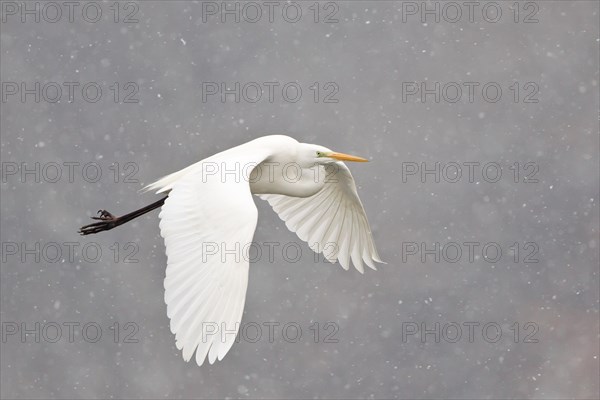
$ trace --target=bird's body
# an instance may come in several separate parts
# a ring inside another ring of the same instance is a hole
[[[159,193],[167,192],[183,176],[192,172],[198,173],[205,178],[225,180],[239,179],[245,179],[249,185],[252,194],[278,194],[296,197],[308,197],[313,195],[323,188],[326,174],[325,166],[314,162],[314,158],[302,157],[299,151],[305,145],[288,136],[280,135],[272,135],[259,138],[216,154],[173,174],[169,175],[146,187],[147,191],[157,189]],[[323,147],[319,147],[325,151],[332,151]]]
[[[214,155],[148,185],[145,189],[168,194],[163,203],[157,202],[155,208],[161,205],[160,230],[165,242],[167,257],[165,299],[172,332],[176,335],[176,344],[187,362],[196,351],[196,361],[200,366],[207,357],[211,364],[217,359],[221,360],[234,343],[242,316],[248,279],[249,250],[257,223],[258,213],[252,197],[256,195],[268,202],[290,230],[294,232],[316,252],[321,253],[331,262],[337,261],[347,270],[351,263],[362,273],[364,263],[375,270],[374,262],[381,262],[374,244],[370,228],[350,171],[341,161],[368,161],[361,158],[333,152],[321,146],[301,143],[287,136],[275,135],[262,137]],[[84,234],[113,228],[98,229],[96,223],[81,229]]]

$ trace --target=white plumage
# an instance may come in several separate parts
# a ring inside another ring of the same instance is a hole
[[[165,242],[167,257],[165,300],[171,328],[176,337],[176,344],[187,362],[196,351],[196,361],[200,366],[208,356],[209,364],[223,358],[233,344],[242,318],[248,280],[248,246],[252,241],[258,217],[252,193],[268,202],[290,230],[294,232],[316,252],[322,253],[331,263],[337,260],[346,271],[351,263],[363,274],[363,262],[372,269],[380,261],[364,209],[358,196],[353,177],[342,161],[367,161],[361,158],[333,152],[321,146],[300,143],[288,136],[276,135],[263,137],[222,152],[165,177],[145,188],[169,194],[160,213],[160,230]]]

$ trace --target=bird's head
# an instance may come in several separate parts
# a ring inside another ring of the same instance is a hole
[[[370,161],[364,158],[343,153],[336,152],[320,145],[308,144],[303,144],[298,154],[298,161],[302,164],[308,165],[333,163],[338,161],[361,162],[366,162]]]

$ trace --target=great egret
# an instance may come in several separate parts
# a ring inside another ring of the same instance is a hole
[[[257,209],[250,195],[255,194],[268,202],[290,230],[294,232],[316,252],[321,253],[332,263],[337,260],[348,271],[351,262],[363,274],[363,262],[372,269],[381,261],[375,246],[369,224],[351,173],[342,161],[366,162],[363,158],[335,152],[322,146],[302,143],[281,134],[262,137],[212,156],[150,184],[145,189],[168,194],[165,198],[124,216],[116,217],[104,210],[99,211],[98,222],[82,227],[79,232],[84,235],[111,229],[161,206],[159,230],[165,241],[167,260],[165,287],[165,299],[171,330],[176,335],[176,345],[188,362],[196,351],[196,362],[201,366],[207,356],[210,364],[223,358],[234,343],[242,317],[248,281],[249,249],[257,223]],[[241,257],[225,256],[220,252],[207,251],[206,242],[229,249],[240,249]]]

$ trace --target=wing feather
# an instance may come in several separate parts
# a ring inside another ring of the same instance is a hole
[[[364,208],[358,196],[353,178],[348,168],[341,162],[336,162],[338,168],[332,180],[330,175],[323,189],[313,196],[306,198],[299,198],[276,194],[262,194],[258,196],[268,202],[290,230],[296,233],[300,239],[306,242],[313,251],[323,254],[325,258],[332,262],[338,261],[344,269],[349,269],[350,261],[359,272],[364,273],[363,261],[370,268],[375,269],[375,263],[382,263],[375,246],[372,234]]]
[[[252,198],[249,182],[231,175],[203,175],[201,162],[185,169],[185,173],[177,173],[161,180],[150,188],[170,192],[160,214],[160,230],[165,242],[167,257],[167,265],[165,281],[165,299],[171,330],[175,335],[177,348],[181,350],[184,360],[189,361],[195,353],[195,361],[201,366],[206,359],[210,364],[222,359],[234,343],[242,317],[248,280],[249,259],[247,246],[252,240],[257,222],[257,210]],[[268,151],[238,152],[235,148],[210,158],[224,169],[233,170],[235,164],[251,163],[258,164],[268,157]],[[236,254],[227,253],[234,249]]]

